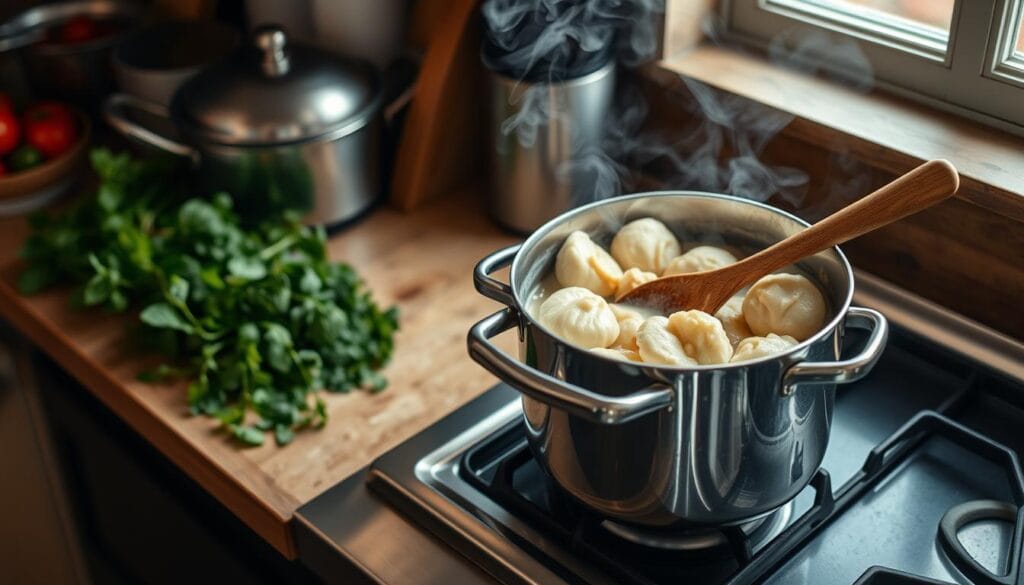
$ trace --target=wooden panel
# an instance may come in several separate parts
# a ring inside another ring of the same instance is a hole
[[[919,218],[909,218],[846,244],[844,248],[854,264],[900,286],[1019,339],[1024,339],[1024,313],[1020,307],[1024,292],[1024,272],[1018,251],[1017,258],[1006,259],[990,255],[973,245],[971,239],[944,234],[919,223]],[[945,213],[951,210],[936,210],[936,213]]]
[[[330,424],[320,431],[302,433],[286,448],[275,447],[272,441],[260,448],[244,449],[226,439],[211,419],[188,416],[183,385],[150,385],[136,381],[135,375],[154,361],[133,351],[125,331],[132,318],[93,311],[73,311],[67,307],[67,291],[54,291],[26,299],[13,290],[20,265],[12,259],[27,230],[23,219],[0,219],[0,313],[130,425],[283,554],[291,558],[295,553],[288,522],[296,508],[492,385],[496,380],[468,358],[464,337],[472,323],[498,308],[497,304],[475,293],[470,272],[481,256],[515,241],[486,222],[473,194],[463,192],[408,216],[386,208],[329,241],[330,257],[352,263],[372,287],[381,303],[398,303],[402,318],[393,363],[384,371],[392,385],[379,395],[360,392],[327,396]],[[515,338],[508,334],[498,341],[511,351]]]
[[[393,173],[391,202],[402,210],[411,210],[424,201],[448,193],[467,184],[478,176],[479,168],[482,121],[484,117],[481,96],[480,28],[476,10],[477,0],[458,0],[447,3],[443,15],[438,16],[435,9],[430,15],[418,15],[418,20],[435,20],[439,23],[432,31],[414,90],[414,95],[403,128]]]
[[[962,175],[962,187],[958,196],[998,213],[1024,221],[1024,138],[1019,137],[879,91],[862,94],[836,83],[810,76],[775,65],[762,58],[721,47],[703,46],[697,49],[663,61],[665,83],[671,83],[671,77],[681,74],[734,94],[744,96],[798,117],[786,131],[808,142],[849,151],[859,158],[893,174],[900,174],[924,160],[946,157],[956,165]]]
[[[662,50],[662,59],[680,55],[693,48],[700,43],[704,36],[705,19],[711,15],[717,10],[718,0],[689,0],[685,1],[670,1],[665,3],[665,11],[663,21]]]

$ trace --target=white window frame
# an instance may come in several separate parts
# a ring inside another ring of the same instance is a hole
[[[1008,2],[1004,0],[997,9],[993,22],[993,30],[995,34],[990,40],[987,58],[987,68],[985,72],[986,77],[998,80],[1024,88],[1024,57],[1015,51],[1018,32],[1020,28],[1021,19],[1024,14],[1024,1],[1016,2]]]
[[[726,38],[766,48],[778,34],[789,32],[800,34],[822,29],[857,42],[874,70],[875,85],[1024,136],[1024,58],[1014,54],[1014,41],[1024,7],[1024,0],[956,0],[951,20],[948,44],[944,47],[942,35],[929,27],[912,23],[898,23],[883,17],[874,18],[862,12],[814,8],[810,0],[722,0],[720,9],[726,24]],[[832,70],[841,77],[844,71]]]

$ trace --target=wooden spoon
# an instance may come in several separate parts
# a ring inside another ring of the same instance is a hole
[[[921,165],[867,196],[821,220],[812,226],[734,264],[711,271],[666,276],[640,286],[620,298],[617,302],[654,308],[667,313],[696,308],[712,315],[739,290],[766,275],[806,257],[886,225],[931,206],[953,195],[959,187],[959,176],[952,164],[945,160],[932,160]]]

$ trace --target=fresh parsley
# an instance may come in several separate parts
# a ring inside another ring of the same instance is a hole
[[[27,266],[20,276],[19,289],[28,295],[59,283],[80,284],[73,303],[116,311],[142,306],[139,316],[148,343],[173,362],[139,376],[151,381],[180,376],[190,378],[186,395],[192,412],[215,417],[232,436],[246,445],[260,445],[271,430],[278,445],[288,444],[299,429],[324,425],[328,415],[319,389],[342,392],[357,388],[381,391],[387,384],[378,371],[390,358],[398,322],[396,309],[380,309],[350,266],[327,260],[324,231],[304,226],[293,215],[248,225],[235,213],[232,198],[224,193],[207,198],[190,198],[186,174],[166,160],[145,161],[97,148],[90,157],[101,182],[96,193],[61,215],[36,215],[31,219],[33,231],[21,251]]]

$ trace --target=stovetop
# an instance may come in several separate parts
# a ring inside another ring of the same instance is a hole
[[[409,523],[435,534],[441,549],[451,549],[501,583],[580,583],[835,584],[992,583],[1024,585],[1018,561],[1024,552],[1024,483],[1017,458],[1024,454],[1024,354],[1021,347],[968,328],[969,335],[951,336],[956,323],[933,308],[906,314],[907,302],[900,297],[897,309],[878,296],[878,305],[894,324],[887,350],[871,375],[858,383],[838,387],[830,442],[820,471],[808,487],[783,509],[752,524],[726,529],[657,532],[614,523],[592,514],[558,491],[529,453],[517,392],[501,384],[377,460],[365,474],[346,483],[339,492],[358,505],[341,510],[333,489],[302,511],[348,555],[371,540],[370,535],[393,531],[397,523],[369,515],[362,527],[339,519],[379,500]],[[407,582],[434,582],[433,568]],[[395,559],[395,546],[367,556]],[[848,339],[848,349],[856,351],[857,339]]]

